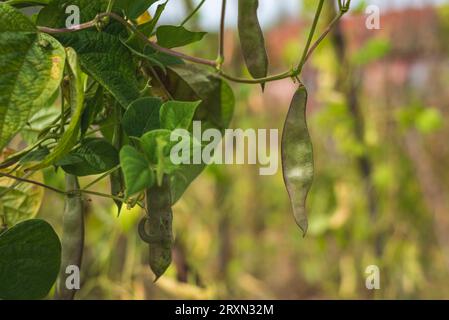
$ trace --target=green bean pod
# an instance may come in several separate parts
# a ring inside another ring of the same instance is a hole
[[[67,289],[66,280],[70,274],[66,274],[66,268],[71,265],[77,266],[81,270],[82,257],[84,244],[84,205],[81,193],[79,191],[79,184],[78,179],[75,175],[66,174],[65,178],[66,182],[66,189],[68,193],[65,199],[65,205],[63,219],[62,251],[61,266],[57,284],[55,298],[59,300],[73,300],[77,289]]]
[[[305,87],[301,86],[296,92],[291,103],[284,126],[282,140],[282,157],[283,177],[290,199],[294,215],[296,222],[305,235],[308,227],[308,222],[306,212],[306,201],[308,193],[312,185],[314,172],[313,153],[313,149],[306,121],[307,91]]]
[[[156,277],[155,281],[162,276],[171,263],[172,259],[173,236],[172,227],[173,213],[172,215],[170,185],[168,176],[164,176],[163,181],[161,186],[156,185],[146,190],[147,216],[143,219],[139,225],[139,234],[143,241],[149,243],[149,265]]]
[[[258,19],[257,12],[259,4],[259,0],[239,0],[238,9],[238,28],[240,41],[243,54],[248,70],[253,78],[257,79],[266,77],[268,72],[268,57],[265,45],[264,36]]]

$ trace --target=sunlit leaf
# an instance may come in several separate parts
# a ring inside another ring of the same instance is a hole
[[[0,76],[0,151],[15,134],[23,128],[33,113],[46,104],[56,91],[62,79],[64,67],[65,55],[64,49],[59,42],[49,35],[37,32],[36,28],[28,18],[18,11],[8,5],[0,3],[0,67],[1,71]]]

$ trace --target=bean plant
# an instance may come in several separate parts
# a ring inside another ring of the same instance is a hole
[[[291,78],[298,86],[288,113],[282,139],[282,162],[284,178],[296,221],[305,235],[307,228],[305,202],[313,177],[313,152],[306,122],[307,90],[300,80],[303,67],[315,49],[349,8],[351,1],[338,1],[339,13],[319,37],[315,36],[323,5],[333,5],[332,1],[319,0],[307,40],[295,66],[280,74],[268,75],[269,61],[262,30],[258,20],[258,0],[240,0],[238,8],[238,32],[243,56],[251,78],[242,78],[231,75],[224,70],[226,0],[222,0],[217,59],[212,60],[187,54],[178,49],[203,39],[205,32],[187,30],[185,25],[201,8],[205,0],[179,25],[162,25],[158,22],[168,1],[146,0],[10,0],[0,2],[0,221],[0,299],[44,299],[55,285],[55,299],[73,299],[75,290],[67,289],[68,266],[81,267],[83,253],[85,204],[87,197],[103,197],[115,202],[118,208],[140,206],[144,213],[137,231],[149,249],[149,264],[156,278],[161,277],[170,264],[174,238],[172,230],[172,207],[205,168],[203,164],[175,164],[170,161],[171,135],[175,129],[186,129],[192,135],[192,121],[202,121],[202,130],[213,128],[223,131],[230,125],[235,103],[232,88],[227,82],[260,85],[263,89],[269,82]],[[43,189],[58,193],[65,199],[62,240],[48,223],[34,218]],[[45,184],[41,172],[48,168],[62,171],[65,176],[65,188]],[[70,5],[80,9],[80,24],[67,26],[67,9]],[[95,190],[96,183],[105,179],[110,180],[110,193],[101,193]],[[96,179],[82,187],[78,178],[95,175]],[[40,8],[31,18],[21,10],[28,7]],[[152,5],[156,7],[152,18],[146,13]],[[13,150],[12,145],[20,146],[22,150]]]

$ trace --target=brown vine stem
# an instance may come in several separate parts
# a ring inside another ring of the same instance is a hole
[[[223,0],[222,7],[220,31],[219,57],[216,61],[192,56],[160,46],[149,39],[132,24],[114,12],[107,12],[98,14],[94,20],[81,24],[72,28],[52,28],[40,26],[37,27],[39,31],[52,34],[75,32],[95,27],[99,25],[104,18],[112,18],[128,28],[142,40],[156,50],[163,53],[195,63],[204,65],[215,68],[222,77],[231,81],[239,83],[257,84],[289,78],[297,78],[301,72],[305,63],[312,53],[330,31],[335,24],[348,9],[349,4],[344,8],[336,18],[319,38],[311,47],[312,39],[320,16],[324,0],[320,0],[318,7],[304,53],[298,66],[295,70],[291,70],[275,75],[258,79],[239,78],[226,74],[221,68],[224,50],[224,32],[226,4],[226,0]]]
[[[53,34],[73,32],[76,32],[84,29],[88,29],[97,26],[101,22],[103,18],[110,17],[117,21],[126,27],[131,29],[134,33],[156,50],[160,52],[168,54],[189,61],[196,63],[201,64],[207,65],[212,67],[216,67],[216,62],[211,60],[190,56],[180,52],[165,48],[160,46],[156,43],[150,40],[132,24],[127,21],[117,14],[112,12],[99,13],[96,18],[93,20],[72,28],[66,28],[58,29],[38,26],[38,30],[42,32]]]

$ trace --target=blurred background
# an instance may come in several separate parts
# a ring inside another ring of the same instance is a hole
[[[294,222],[280,171],[276,176],[260,176],[258,166],[211,166],[195,181],[173,210],[176,239],[172,267],[156,284],[147,263],[148,247],[138,238],[136,225],[143,213],[137,208],[118,214],[114,202],[93,197],[88,205],[86,244],[82,272],[82,287],[77,299],[430,299],[449,299],[449,172],[445,166],[449,161],[449,147],[445,142],[448,136],[449,78],[449,6],[446,1],[354,0],[352,9],[314,54],[301,78],[309,91],[309,127],[314,144],[316,175],[308,203],[310,226],[308,235],[304,238]],[[272,73],[284,71],[297,62],[305,42],[317,2],[310,0],[262,0],[259,14],[265,29]],[[264,93],[256,86],[233,84],[237,102],[232,128],[281,129],[295,86],[290,79],[268,84]],[[214,59],[216,53],[220,0],[208,0],[198,16],[188,24],[191,30],[207,29],[209,33],[205,40],[189,47],[190,53]],[[236,0],[229,0],[225,70],[236,75],[246,76],[236,30]],[[47,191],[39,216],[49,220],[60,233],[63,198]],[[179,23],[199,1],[187,0],[170,0],[163,18],[164,23]],[[365,7],[371,4],[379,5],[381,14],[379,30],[367,30]],[[381,290],[367,290],[365,268],[375,264],[380,268]],[[62,186],[62,173],[49,170],[46,174],[47,183]],[[327,5],[319,30],[323,30],[336,13]],[[106,182],[97,189],[106,192],[110,189]]]

